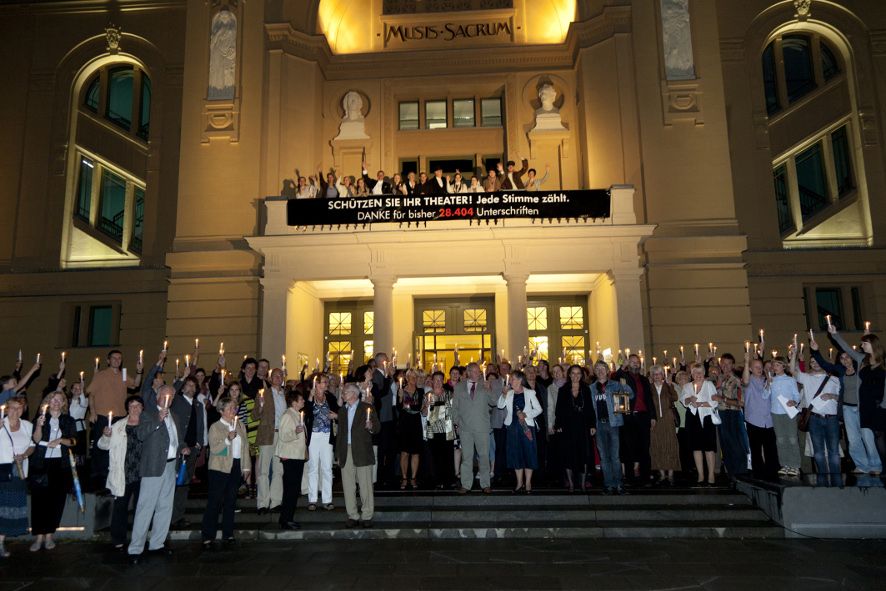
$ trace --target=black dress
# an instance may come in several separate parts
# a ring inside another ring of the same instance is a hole
[[[559,389],[555,411],[555,429],[562,430],[560,442],[563,467],[574,472],[583,472],[588,471],[586,466],[593,470],[594,458],[591,446],[591,440],[590,429],[596,427],[596,419],[591,392],[587,384],[580,384],[577,398],[572,395],[572,384],[568,382]]]
[[[423,450],[423,434],[420,410],[423,402],[424,393],[421,388],[417,388],[415,392],[411,394],[402,389],[403,400],[398,400],[398,406],[400,410],[398,414],[398,435],[399,451],[403,453],[416,454],[421,454]]]

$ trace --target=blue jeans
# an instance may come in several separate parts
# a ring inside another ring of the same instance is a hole
[[[860,424],[859,410],[857,406],[843,405],[844,423],[847,435],[850,456],[858,469],[865,472],[882,471],[882,464],[876,447],[875,436],[871,429],[861,429]]]
[[[719,412],[722,423],[717,428],[725,465],[730,477],[734,478],[747,472],[747,451],[744,444],[746,436],[742,413],[738,410],[727,410]]]
[[[598,421],[596,426],[597,430],[596,437],[596,445],[599,452],[604,481],[604,488],[618,489],[622,485],[622,475],[620,458],[619,453],[619,427],[613,426],[609,423],[605,423]]]
[[[839,421],[835,415],[830,418],[824,418],[813,413],[809,422],[809,431],[812,441],[817,474],[817,486],[841,486],[842,482],[840,466],[839,447],[840,432],[839,427]]]

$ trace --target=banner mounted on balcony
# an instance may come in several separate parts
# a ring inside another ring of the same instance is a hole
[[[463,219],[482,221],[519,218],[548,220],[577,219],[586,220],[610,217],[610,191],[605,189],[556,191],[479,193],[438,195],[385,195],[343,198],[289,199],[287,206],[287,220],[289,226],[316,226],[382,223],[427,222]]]

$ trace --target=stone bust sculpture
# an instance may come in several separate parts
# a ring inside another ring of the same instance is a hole
[[[349,91],[344,97],[342,103],[344,114],[343,121],[363,121],[364,117],[362,112],[363,106],[363,100],[359,93],[355,91]]]
[[[558,111],[554,106],[554,103],[558,95],[558,94],[552,85],[546,82],[538,91],[538,97],[541,103],[541,111],[549,113]]]

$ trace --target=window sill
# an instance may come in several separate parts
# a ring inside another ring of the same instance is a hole
[[[121,244],[103,232],[86,222],[81,217],[73,216],[73,223],[74,227],[111,249],[121,256],[142,258],[140,253],[128,251],[122,248]]]
[[[146,155],[150,148],[150,141],[144,139],[133,133],[127,132],[118,125],[113,122],[102,117],[86,108],[80,107],[79,114],[119,137],[128,141],[143,150]]]

